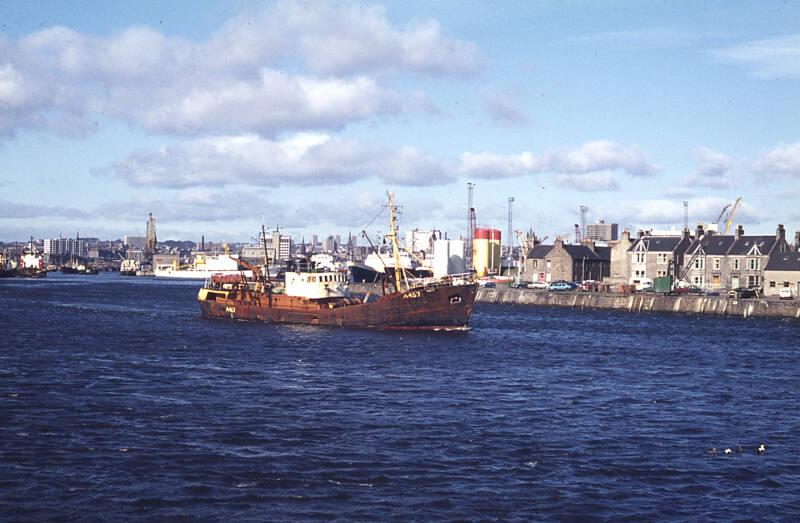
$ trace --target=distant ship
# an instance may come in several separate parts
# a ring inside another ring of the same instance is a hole
[[[390,231],[386,236],[392,240],[393,271],[396,290],[380,294],[355,295],[349,292],[346,275],[338,271],[318,270],[312,265],[305,268],[295,267],[285,272],[285,284],[280,285],[263,275],[266,271],[254,271],[259,277],[254,280],[239,276],[214,276],[199,290],[198,301],[204,317],[255,321],[385,329],[459,330],[468,328],[478,287],[471,273],[447,276],[439,279],[413,280],[402,270],[397,244],[393,196],[389,193]]]
[[[195,257],[194,263],[190,266],[186,267],[179,267],[177,263],[167,264],[159,264],[154,267],[154,273],[155,277],[200,280],[204,280],[208,279],[213,275],[231,275],[238,276],[243,274],[248,278],[252,278],[253,274],[251,270],[243,265],[243,260],[239,259],[239,255],[229,254],[209,255],[198,253]]]
[[[141,265],[138,261],[131,259],[123,259],[120,265],[120,274],[126,276],[136,276],[137,272],[141,269]]]
[[[0,278],[8,278],[17,276],[16,266],[7,257],[0,253]]]
[[[363,264],[350,261],[347,265],[350,281],[354,283],[375,283],[385,280],[393,283],[395,274],[394,268],[395,264],[393,253],[380,251],[368,254]],[[401,249],[398,252],[398,265],[404,274],[411,278],[429,278],[433,276],[432,270],[419,264],[408,251]]]
[[[99,272],[97,268],[77,263],[73,263],[69,265],[65,265],[61,266],[61,272],[64,274],[82,274],[97,275]]]
[[[18,276],[28,278],[37,277],[44,277],[48,274],[45,268],[44,268],[42,255],[38,252],[33,242],[33,237],[31,240],[27,248],[24,250],[17,267],[16,274]]]

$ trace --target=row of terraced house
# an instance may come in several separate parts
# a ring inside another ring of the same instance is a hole
[[[765,295],[777,295],[782,287],[790,287],[795,298],[800,296],[800,231],[796,232],[793,244],[787,241],[784,226],[779,224],[774,235],[747,235],[739,225],[732,236],[705,230],[700,224],[695,231],[685,230],[678,234],[654,235],[641,230],[633,239],[627,230],[623,232],[620,239],[609,243],[607,247],[600,247],[591,242],[584,242],[580,245],[566,245],[559,239],[552,245],[537,245],[529,252],[524,271],[526,280],[549,282],[559,280],[577,281],[589,279],[600,280],[614,284],[630,284],[670,275],[676,280],[691,284],[708,291],[724,291],[741,287],[762,288]]]

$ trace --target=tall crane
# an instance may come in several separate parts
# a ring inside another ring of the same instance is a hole
[[[738,197],[734,203],[730,211],[726,220],[723,234],[728,234],[728,233],[733,222],[734,216],[740,204],[742,197]]]
[[[511,259],[513,254],[512,219],[512,205],[515,200],[514,197],[509,197],[508,200],[508,247],[507,256],[509,260]]]

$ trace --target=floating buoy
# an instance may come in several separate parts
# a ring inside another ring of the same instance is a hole
[[[764,444],[762,442],[756,450],[757,455],[758,454],[762,454],[765,452],[766,448]]]
[[[728,455],[733,453],[732,449],[728,448],[727,447],[724,451],[724,454]]]

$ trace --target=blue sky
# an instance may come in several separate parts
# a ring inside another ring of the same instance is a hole
[[[570,235],[581,205],[589,206],[588,221],[603,219],[632,229],[681,227],[684,200],[689,201],[691,223],[712,221],[726,203],[744,197],[736,219],[749,232],[771,232],[781,222],[792,232],[800,228],[800,2],[782,0],[754,2],[412,2],[387,3],[323,2],[75,2],[21,2],[0,4],[0,240],[80,235],[106,237],[143,234],[148,211],[156,215],[160,238],[248,240],[262,223],[283,225],[294,235],[358,232],[370,222],[390,189],[403,207],[402,227],[438,228],[455,237],[465,233],[466,181],[474,181],[477,222],[506,230],[507,198],[514,196],[514,228],[533,228],[541,235]]]

